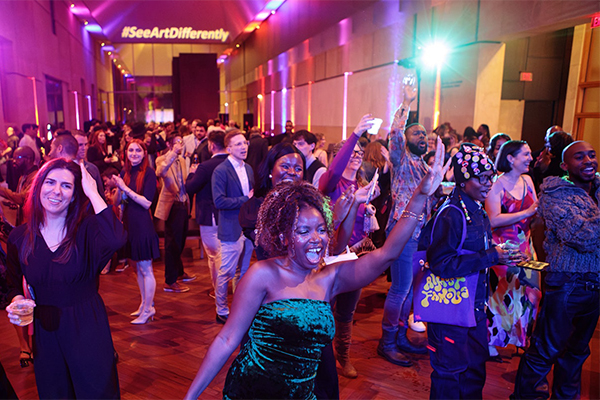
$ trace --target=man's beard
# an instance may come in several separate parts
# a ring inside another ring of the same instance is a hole
[[[421,149],[420,146],[411,142],[407,142],[410,152],[416,155],[421,156],[427,153],[427,146],[424,147],[424,149]]]

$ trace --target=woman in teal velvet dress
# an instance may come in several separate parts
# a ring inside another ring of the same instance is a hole
[[[223,393],[223,398],[287,398],[314,399],[313,386],[321,350],[333,337],[335,328],[329,302],[336,295],[363,287],[378,277],[399,255],[422,215],[426,199],[437,189],[447,168],[443,166],[444,147],[439,139],[435,164],[415,192],[400,221],[393,229],[383,247],[355,260],[327,264],[323,263],[332,235],[331,211],[325,198],[310,184],[302,182],[279,185],[267,195],[259,211],[257,240],[272,258],[252,264],[236,290],[229,318],[209,348],[200,368],[186,395],[185,399],[195,399],[202,393],[225,364],[248,330],[250,339],[242,349],[229,370]]]

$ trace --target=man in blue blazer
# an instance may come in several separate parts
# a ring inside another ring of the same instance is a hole
[[[187,192],[190,196],[196,194],[195,198],[196,208],[196,220],[199,226],[201,239],[204,250],[207,255],[209,270],[214,293],[217,286],[216,282],[217,276],[221,263],[221,243],[218,237],[218,211],[214,204],[213,200],[211,180],[215,168],[225,161],[228,156],[224,143],[225,133],[222,129],[215,129],[208,134],[208,148],[212,157],[205,161],[199,164],[192,164],[190,168],[190,173],[187,178],[185,186]]]
[[[242,233],[242,229],[238,219],[241,206],[253,196],[254,178],[252,168],[245,162],[248,152],[248,141],[240,130],[232,130],[225,135],[225,146],[229,155],[225,161],[215,168],[212,177],[212,191],[214,204],[218,210],[218,237],[221,242],[221,264],[217,276],[216,298],[217,322],[224,324],[229,314],[229,310],[227,301],[228,283],[233,279],[234,289],[237,282],[243,275],[248,268],[253,246],[251,241],[246,239]],[[239,264],[239,274],[235,272]]]

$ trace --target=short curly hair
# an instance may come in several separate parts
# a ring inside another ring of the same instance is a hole
[[[271,257],[288,255],[288,248],[284,242],[291,237],[297,221],[299,210],[305,207],[311,207],[317,210],[323,217],[327,226],[327,231],[330,241],[333,233],[332,214],[329,198],[325,197],[312,185],[303,181],[289,183],[282,183],[278,185],[267,194],[258,212],[256,241],[266,252]]]

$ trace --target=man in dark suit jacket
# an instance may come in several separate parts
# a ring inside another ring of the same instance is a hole
[[[248,268],[251,254],[253,249],[253,243],[242,235],[242,230],[239,220],[239,212],[242,205],[253,196],[254,177],[252,168],[244,162],[248,152],[248,142],[242,132],[237,129],[226,134],[225,139],[225,145],[229,155],[225,161],[215,168],[212,177],[212,191],[214,203],[218,210],[218,237],[221,242],[221,266],[218,272],[216,293],[217,322],[224,323],[228,317],[229,311],[227,300],[228,282],[233,279],[234,290],[237,282]],[[240,271],[236,271],[238,264]]]
[[[199,164],[192,164],[185,186],[188,195],[196,194],[196,220],[199,226],[202,244],[205,252],[208,258],[208,265],[214,292],[217,286],[216,283],[217,276],[221,263],[221,243],[217,236],[218,222],[218,211],[214,204],[213,200],[211,180],[214,169],[227,159],[228,153],[226,152],[224,142],[225,132],[219,129],[210,131],[208,138],[208,148],[212,155],[208,160]]]

